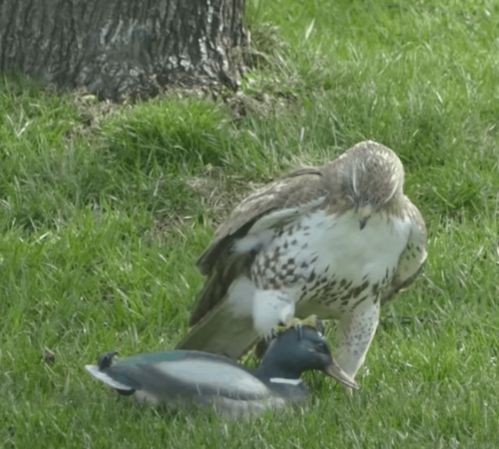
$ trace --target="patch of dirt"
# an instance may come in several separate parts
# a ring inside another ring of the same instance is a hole
[[[234,207],[247,195],[261,186],[261,184],[255,183],[248,183],[246,179],[236,176],[226,176],[221,168],[207,166],[204,172],[200,175],[189,178],[185,183],[195,192],[199,195],[204,210],[209,212],[209,218],[213,225],[217,226],[226,219]]]

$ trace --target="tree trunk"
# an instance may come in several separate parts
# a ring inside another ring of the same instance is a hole
[[[147,97],[157,94],[160,88],[167,85],[193,85],[217,83],[228,84],[233,87],[238,84],[242,66],[241,48],[247,44],[247,35],[243,26],[244,0],[0,0],[0,72],[19,72],[38,77],[58,87],[82,87],[100,97],[120,101],[126,96]]]

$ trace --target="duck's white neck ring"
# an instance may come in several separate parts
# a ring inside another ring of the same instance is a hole
[[[303,380],[299,379],[292,379],[286,378],[274,377],[269,379],[271,383],[285,384],[292,385],[296,386],[301,384]]]

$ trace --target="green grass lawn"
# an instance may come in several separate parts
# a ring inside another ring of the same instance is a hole
[[[258,66],[246,76],[240,101],[247,114],[235,115],[234,106],[172,95],[133,106],[109,106],[75,94],[55,95],[22,80],[2,80],[0,87],[0,448],[238,448],[430,448],[491,449],[499,447],[499,229],[499,6],[495,0],[405,2],[328,0],[249,1],[247,18],[259,51]],[[399,154],[407,171],[406,192],[424,213],[429,229],[429,259],[424,272],[409,291],[383,309],[381,325],[358,379],[363,388],[350,399],[336,383],[317,375],[307,377],[315,393],[308,409],[269,414],[250,423],[225,421],[209,414],[168,416],[117,397],[85,373],[82,367],[107,350],[117,349],[123,354],[171,348],[186,331],[189,313],[202,280],[193,263],[212,237],[213,229],[242,193],[300,163],[314,163],[331,159],[356,142],[369,138],[386,144]]]

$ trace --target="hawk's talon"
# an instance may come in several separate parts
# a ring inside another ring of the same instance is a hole
[[[280,323],[273,327],[271,331],[271,336],[274,337],[290,329],[305,327],[311,327],[317,330],[320,326],[320,321],[316,315],[311,315],[304,319],[300,319],[296,317],[292,317],[284,323]]]

